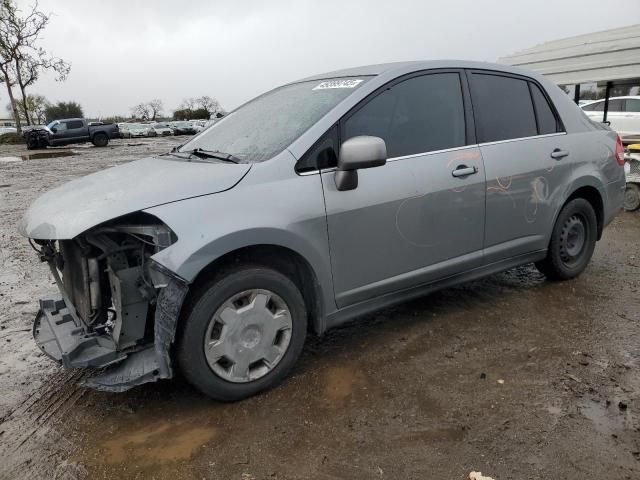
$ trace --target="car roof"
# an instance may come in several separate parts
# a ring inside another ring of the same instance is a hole
[[[450,68],[485,69],[525,75],[532,77],[537,77],[537,74],[530,71],[508,65],[492,63],[460,60],[433,60],[429,61],[410,61],[368,65],[337,70],[311,76],[299,80],[294,83],[340,77],[367,76],[375,76],[383,74],[391,74],[396,73],[399,75],[430,69],[445,68]]]

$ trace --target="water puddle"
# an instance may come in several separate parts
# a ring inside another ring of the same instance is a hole
[[[19,156],[10,156],[0,157],[0,163],[9,163],[20,162],[30,160],[46,159],[51,158],[66,157],[76,155],[76,153],[72,151],[66,150],[61,151],[48,151],[36,152],[23,155]]]
[[[628,409],[623,411],[619,409],[617,400],[608,405],[605,403],[599,403],[587,400],[578,407],[581,414],[592,422],[596,431],[601,434],[606,435],[617,434],[622,431],[628,429],[632,429],[632,422],[631,415]]]

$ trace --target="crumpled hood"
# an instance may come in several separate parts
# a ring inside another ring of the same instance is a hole
[[[117,217],[162,204],[197,196],[215,193],[230,189],[238,183],[252,167],[248,164],[210,163],[179,161],[174,159],[151,157],[110,168],[69,182],[42,195],[32,204],[19,223],[18,230],[24,236],[36,239],[70,239],[98,224]]]

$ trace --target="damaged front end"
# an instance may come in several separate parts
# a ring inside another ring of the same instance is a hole
[[[68,368],[92,367],[101,369],[83,383],[100,390],[123,391],[140,384],[172,377],[170,348],[175,336],[177,320],[188,286],[185,281],[152,260],[152,256],[176,242],[175,234],[154,216],[138,212],[98,226],[70,240],[35,240],[35,247],[43,261],[47,262],[59,288],[61,296],[40,301],[40,308],[33,326],[34,339],[42,351]]]

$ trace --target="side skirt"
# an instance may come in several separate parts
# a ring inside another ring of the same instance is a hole
[[[429,283],[390,293],[350,305],[327,315],[325,324],[327,329],[337,326],[355,318],[384,308],[418,298],[442,289],[482,278],[518,266],[544,259],[548,250],[544,249],[510,258],[454,275]]]

